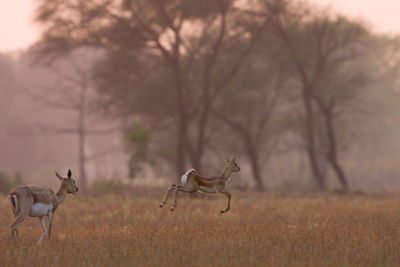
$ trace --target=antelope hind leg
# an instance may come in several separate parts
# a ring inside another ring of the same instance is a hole
[[[13,240],[14,236],[14,232],[18,233],[17,234],[18,239],[21,240],[21,237],[19,233],[18,226],[21,222],[22,223],[27,216],[23,213],[20,212],[16,217],[14,221],[10,226],[11,232],[11,236]]]
[[[177,203],[177,196],[179,191],[187,193],[192,193],[196,192],[198,188],[195,186],[186,184],[185,186],[181,186],[181,185],[176,186],[174,198],[173,203],[170,209],[172,211],[174,211],[175,208]]]
[[[14,230],[17,234],[17,238],[20,240],[22,240],[22,238],[19,231],[19,226],[18,224],[15,228],[15,230]]]
[[[160,208],[162,208],[167,202],[170,192],[174,190],[177,186],[178,185],[172,184],[171,184],[168,188],[163,200],[160,204]]]
[[[170,209],[172,211],[174,211],[175,208],[177,203],[177,195],[179,191],[179,187],[183,187],[181,186],[176,186],[175,189],[174,199],[172,205]]]

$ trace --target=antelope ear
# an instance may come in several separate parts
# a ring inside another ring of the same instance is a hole
[[[64,179],[62,177],[56,170],[55,173],[58,179],[61,181]]]
[[[67,175],[70,180],[72,173],[70,169],[69,168],[68,173]]]

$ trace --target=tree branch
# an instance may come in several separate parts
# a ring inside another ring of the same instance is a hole
[[[34,100],[50,106],[56,108],[62,109],[70,111],[78,111],[79,106],[76,104],[66,104],[63,102],[61,102],[47,98],[42,95],[37,94],[24,87],[20,87],[20,89],[23,93],[27,94],[30,98]]]

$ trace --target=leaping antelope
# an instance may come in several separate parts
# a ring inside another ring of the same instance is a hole
[[[170,209],[172,211],[176,208],[177,197],[178,191],[189,193],[193,193],[197,191],[208,193],[220,193],[225,194],[228,200],[226,209],[221,210],[221,213],[224,213],[230,210],[231,193],[226,190],[225,187],[228,183],[233,172],[239,172],[240,168],[235,161],[235,159],[231,160],[227,159],[227,162],[223,173],[219,176],[212,177],[208,178],[197,175],[195,170],[193,169],[188,170],[182,177],[182,184],[180,185],[171,184],[168,189],[165,195],[164,200],[159,204],[161,209],[166,203],[169,195],[171,191],[175,190],[175,194],[174,198],[173,203]]]
[[[60,187],[56,194],[51,188],[46,188],[38,186],[30,185],[21,186],[19,187],[9,194],[8,198],[15,218],[14,222],[10,225],[12,238],[14,238],[14,232],[16,232],[19,239],[21,239],[18,228],[19,224],[22,223],[27,216],[38,217],[42,228],[42,233],[38,243],[39,245],[43,240],[46,235],[50,239],[52,221],[54,213],[56,210],[64,200],[68,193],[77,194],[78,190],[74,180],[71,176],[72,174],[70,169],[68,172],[67,178],[63,178],[56,171],[56,175],[61,182]],[[44,220],[44,216],[48,216],[48,231],[46,227]]]

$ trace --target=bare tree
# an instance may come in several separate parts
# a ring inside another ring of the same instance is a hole
[[[241,67],[260,35],[263,24],[241,13],[234,1],[222,0],[202,2],[191,0],[180,1],[176,0],[132,1],[108,1],[104,2],[80,0],[78,5],[58,3],[53,6],[43,0],[39,6],[38,21],[47,25],[41,48],[42,54],[57,53],[81,46],[93,46],[106,48],[114,52],[124,50],[130,52],[147,50],[148,54],[159,55],[162,60],[161,64],[172,78],[169,89],[168,102],[173,104],[169,113],[175,127],[175,169],[179,175],[185,170],[187,158],[193,167],[201,172],[207,137],[210,133],[209,126],[211,110],[220,93],[231,81]],[[78,21],[70,21],[65,14],[78,18]],[[141,90],[136,87],[129,90]]]
[[[88,117],[91,111],[90,106],[95,99],[95,95],[92,84],[92,67],[99,54],[88,50],[80,50],[73,53],[68,56],[53,62],[49,65],[43,67],[52,74],[54,79],[49,79],[46,85],[36,85],[30,81],[29,86],[27,85],[22,88],[24,94],[41,104],[50,110],[60,110],[75,113],[76,118],[73,123],[63,123],[63,125],[56,125],[43,121],[39,121],[38,124],[40,131],[46,134],[54,134],[61,135],[65,134],[78,136],[78,156],[79,178],[83,193],[87,192],[88,186],[86,164],[88,159],[85,149],[87,145],[87,137],[93,135],[107,135],[115,132],[118,129],[105,129],[97,130],[88,128]]]
[[[268,160],[276,151],[276,147],[283,130],[280,121],[283,115],[279,110],[279,106],[285,105],[283,97],[284,93],[291,75],[285,65],[277,58],[280,48],[268,42],[271,40],[264,40],[252,54],[241,70],[235,78],[233,83],[223,94],[223,101],[220,101],[214,110],[216,115],[229,129],[222,135],[224,136],[231,133],[236,136],[233,142],[236,148],[239,140],[243,149],[243,153],[249,161],[253,177],[258,190],[262,190],[264,186],[262,171]]]
[[[334,111],[337,105],[341,105],[345,102],[336,91],[349,89],[348,85],[339,87],[327,86],[326,80],[333,81],[332,76],[338,74],[348,63],[357,59],[362,52],[362,44],[368,32],[360,23],[352,22],[342,17],[332,19],[324,12],[317,13],[307,7],[301,8],[280,0],[264,1],[265,11],[264,15],[270,23],[269,32],[276,36],[287,50],[288,59],[291,63],[301,85],[302,98],[305,110],[306,148],[313,176],[317,183],[319,188],[324,189],[326,182],[319,166],[315,132],[318,126],[316,119],[317,111],[321,112],[325,126],[323,130],[326,134],[327,148],[325,155],[344,190],[349,188],[346,176],[338,160],[337,139],[335,131],[335,121]],[[365,83],[365,77],[357,72],[348,82],[353,86],[362,87]]]

